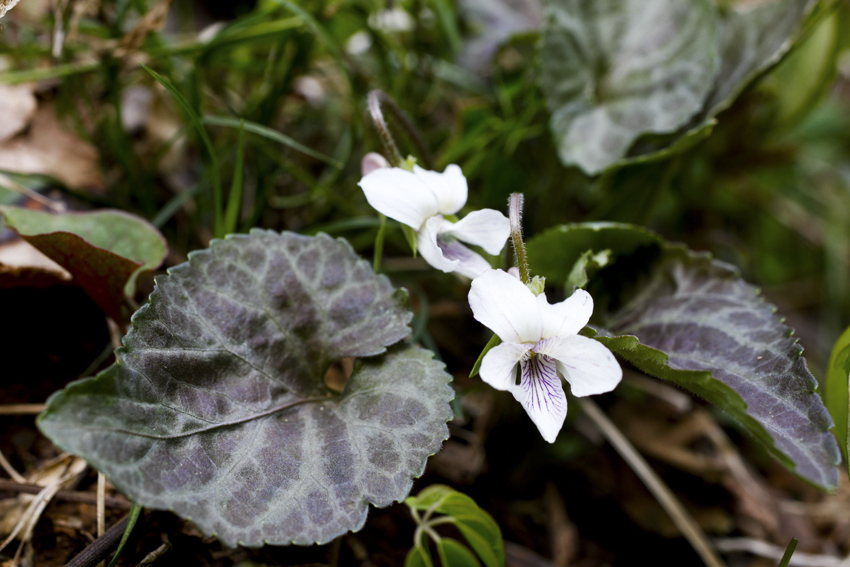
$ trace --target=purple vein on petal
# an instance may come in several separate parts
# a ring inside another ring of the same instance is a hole
[[[565,409],[563,391],[557,372],[555,360],[545,355],[531,356],[521,362],[522,372],[521,386],[525,392],[525,404],[532,407],[536,410],[554,414]]]

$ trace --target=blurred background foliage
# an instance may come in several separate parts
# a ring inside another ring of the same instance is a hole
[[[77,207],[108,206],[136,212],[157,224],[171,243],[173,264],[212,237],[214,164],[218,166],[226,201],[235,171],[240,118],[246,121],[244,177],[237,228],[243,232],[255,226],[345,236],[365,255],[370,254],[379,222],[358,187],[360,157],[382,147],[366,111],[366,94],[374,88],[387,92],[411,117],[435,157],[435,169],[459,163],[471,185],[469,208],[504,208],[508,194],[519,190],[527,196],[525,223],[528,235],[566,221],[613,220],[641,224],[738,266],[748,280],[762,286],[780,307],[817,314],[814,366],[817,370],[850,314],[850,250],[850,10],[845,2],[812,24],[794,52],[721,114],[712,135],[689,150],[656,163],[628,166],[592,179],[558,161],[539,84],[541,7],[535,1],[436,0],[241,1],[225,5],[162,0],[60,1],[28,0],[7,14],[0,37],[0,85],[30,84],[41,106],[53,104],[61,122],[96,147],[103,187],[58,185]],[[409,261],[403,233],[393,226],[388,232],[386,269],[412,279],[411,286],[448,284],[437,276],[412,275],[421,264]],[[212,161],[183,107],[141,67],[143,63],[170,80],[204,122],[216,156]],[[34,190],[58,187],[44,175],[19,173],[12,178]],[[404,151],[417,154],[400,129],[396,129]],[[6,192],[0,198],[7,202],[18,197]]]

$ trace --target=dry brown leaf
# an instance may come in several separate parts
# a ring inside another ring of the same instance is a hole
[[[72,279],[70,273],[21,238],[0,245],[0,290],[15,287],[31,287],[42,288],[54,285],[68,283]]]
[[[105,186],[99,167],[97,149],[60,125],[55,113],[54,104],[47,103],[39,106],[27,131],[12,138],[0,143],[0,169],[18,173],[31,174],[42,174],[52,176],[71,188],[101,191]]]
[[[18,2],[20,0],[0,0],[0,17],[4,16],[8,10],[12,9]]]
[[[30,85],[0,85],[0,142],[7,140],[22,131],[30,122],[36,112],[37,102]],[[1,5],[4,0],[0,0]]]

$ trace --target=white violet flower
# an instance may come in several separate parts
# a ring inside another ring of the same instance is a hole
[[[491,270],[472,281],[469,302],[475,318],[494,332],[503,342],[485,355],[480,368],[480,377],[496,389],[510,391],[522,405],[547,442],[554,442],[564,422],[567,412],[567,400],[558,374],[570,383],[572,394],[580,397],[612,391],[622,378],[622,371],[613,354],[599,342],[577,334],[588,322],[593,310],[593,300],[586,291],[579,289],[563,302],[551,305],[543,293],[536,295],[517,278],[501,270]],[[516,369],[518,363],[521,371],[518,385]]]
[[[426,170],[414,165],[412,172],[401,168],[377,168],[365,175],[359,183],[370,205],[379,212],[414,229],[418,251],[430,265],[445,272],[455,272],[473,279],[491,267],[487,260],[460,242],[481,246],[488,254],[499,254],[510,234],[510,221],[500,212],[489,208],[472,212],[457,222],[448,221],[443,215],[454,215],[465,205],[468,194],[467,182],[458,165],[449,165],[443,173]]]

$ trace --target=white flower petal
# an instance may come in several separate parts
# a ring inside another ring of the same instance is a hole
[[[418,230],[427,219],[438,213],[439,207],[437,197],[431,189],[412,173],[400,168],[378,168],[362,178],[358,184],[363,190],[368,202],[374,209],[387,216]]]
[[[538,355],[521,362],[521,381],[522,399],[519,400],[532,420],[537,426],[544,439],[550,443],[554,442],[563,425],[567,412],[567,400],[557,370],[555,360],[547,357]]]
[[[417,233],[417,248],[419,253],[431,266],[444,272],[452,272],[456,270],[460,264],[460,260],[445,258],[437,240],[441,229],[446,225],[452,224],[443,219],[441,215],[437,215],[428,219],[422,227]]]
[[[443,173],[426,170],[414,164],[413,174],[434,193],[437,199],[439,213],[448,214],[455,214],[465,205],[468,195],[468,189],[467,182],[459,166],[453,164],[446,167]]]
[[[576,335],[567,337],[555,337],[541,341],[534,347],[534,351],[557,360],[559,370],[570,384],[572,394],[578,397],[599,394],[612,391],[622,379],[622,369],[611,351],[597,341],[586,337]]]
[[[361,165],[361,172],[364,177],[376,169],[389,168],[390,164],[383,155],[375,152],[369,152],[362,158]]]
[[[465,242],[482,247],[488,254],[498,254],[504,246],[507,239],[510,235],[510,220],[500,212],[492,209],[483,209],[470,213],[447,230],[448,233]]]
[[[488,261],[455,239],[446,235],[446,228],[452,226],[450,222],[443,219],[441,215],[437,215],[427,220],[424,226],[417,234],[417,246],[422,257],[432,266],[445,272],[456,272],[471,279],[475,279],[485,271],[492,269]]]
[[[536,296],[518,279],[501,270],[491,270],[484,273],[473,280],[469,294],[469,302],[473,312],[474,318],[497,334],[503,342],[509,343],[538,342],[541,337],[541,323]]]
[[[593,310],[593,301],[591,295],[579,288],[567,299],[551,306],[547,301],[544,294],[537,296],[542,320],[542,337],[546,339],[553,337],[561,337],[575,335],[588,323]]]
[[[516,397],[519,388],[516,384],[516,365],[533,346],[513,343],[503,343],[489,350],[482,361],[479,373],[483,381],[498,390],[511,391]]]

